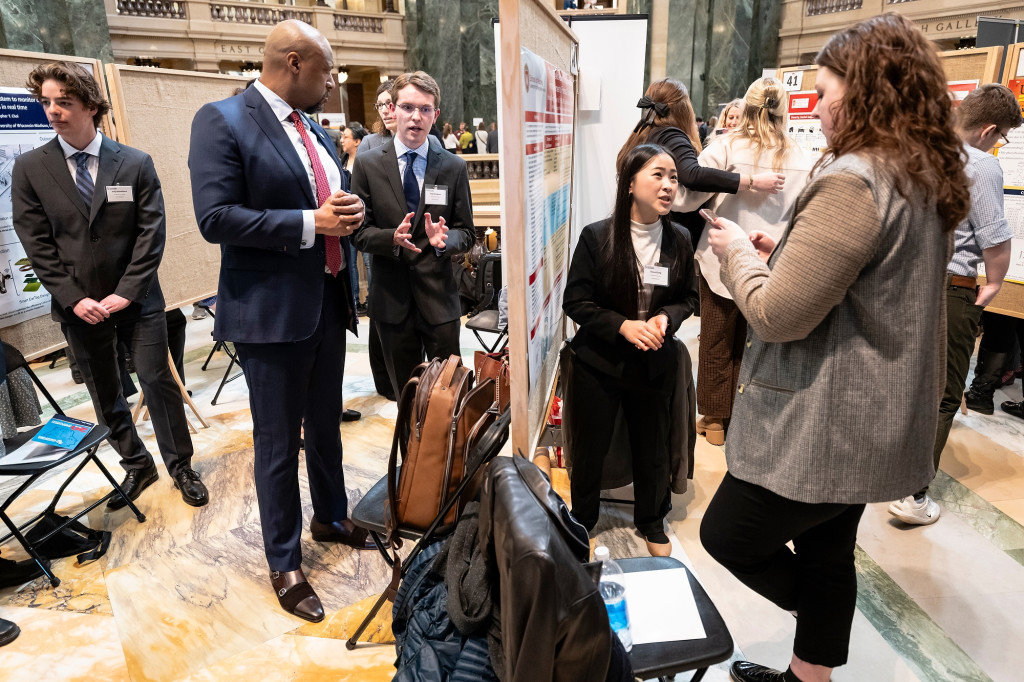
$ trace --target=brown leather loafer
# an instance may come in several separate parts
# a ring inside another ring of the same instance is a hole
[[[338,542],[362,550],[375,549],[376,546],[366,529],[360,528],[354,525],[351,520],[345,519],[328,523],[323,523],[313,518],[309,524],[313,539],[319,542]]]
[[[321,622],[324,618],[324,610],[318,597],[307,581],[301,568],[286,572],[270,571],[271,582],[282,608],[291,614],[311,622]]]

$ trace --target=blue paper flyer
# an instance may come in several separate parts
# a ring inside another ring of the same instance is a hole
[[[31,440],[57,448],[71,450],[78,446],[95,425],[93,423],[55,414]]]

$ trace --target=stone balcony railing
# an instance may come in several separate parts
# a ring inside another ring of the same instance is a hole
[[[499,172],[499,155],[495,154],[467,154],[462,156],[467,165],[467,171],[470,180],[480,180],[497,179],[500,177]]]
[[[116,9],[118,14],[128,16],[165,18],[176,19],[187,19],[186,2],[174,0],[117,0]]]
[[[233,23],[272,26],[282,21],[295,19],[309,24],[313,24],[313,12],[308,10],[304,11],[296,8],[281,8],[270,5],[252,4],[239,5],[211,2],[209,6],[211,19],[215,21],[221,21]]]
[[[395,16],[393,12],[379,15],[320,7],[299,8],[255,3],[206,2],[193,0],[113,0],[116,15],[126,17],[180,19],[198,18],[208,6],[210,21],[256,26],[272,26],[284,20],[296,19],[318,27],[326,19],[334,30],[381,34],[385,32],[384,21],[387,16]]]

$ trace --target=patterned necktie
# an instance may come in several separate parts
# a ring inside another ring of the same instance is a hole
[[[403,191],[407,204],[408,213],[414,213],[417,211],[420,197],[420,192],[418,182],[414,172],[414,163],[418,154],[414,151],[410,151],[403,155],[406,160],[406,165],[403,177]]]
[[[297,111],[292,111],[289,117],[297,129],[306,151],[314,174],[318,207],[322,205],[331,195],[330,185],[319,155],[314,146]],[[336,236],[325,235],[326,263],[332,275],[336,277],[341,268],[342,261],[341,256],[340,238]]]
[[[77,166],[76,179],[76,185],[87,208],[91,208],[94,191],[94,183],[87,166],[90,154],[83,152],[79,152],[73,155]]]

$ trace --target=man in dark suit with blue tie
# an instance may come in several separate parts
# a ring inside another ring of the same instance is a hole
[[[52,297],[52,319],[60,322],[90,394],[98,420],[110,428],[110,441],[127,473],[121,488],[134,500],[159,477],[154,460],[137,433],[123,392],[115,347],[119,337],[128,340],[152,417],[156,440],[167,469],[186,503],[200,507],[208,502],[208,491],[191,465],[193,449],[181,395],[169,369],[165,304],[157,274],[163,252],[166,228],[161,186],[151,158],[144,152],[116,143],[96,130],[108,107],[94,78],[81,66],[68,62],[53,62],[35,68],[26,85],[42,105],[57,136],[45,145],[19,156],[14,165],[12,195],[14,226],[37,275]],[[126,506],[123,499],[114,499],[106,507],[113,510]]]
[[[397,125],[395,136],[385,144],[357,156],[353,171],[352,188],[365,205],[365,223],[354,236],[358,248],[372,255],[373,286],[368,297],[369,316],[379,333],[389,374],[397,397],[417,364],[429,358],[459,355],[461,304],[450,258],[468,251],[476,241],[466,161],[450,153],[428,132],[440,113],[440,91],[433,78],[421,71],[399,75],[391,89]]]
[[[308,115],[322,108],[333,85],[333,52],[324,36],[305,23],[292,20],[277,24],[266,40],[262,76],[250,88],[231,98],[205,105],[193,119],[189,160],[195,213],[204,238],[220,245],[222,255],[214,338],[235,343],[249,389],[254,428],[255,478],[265,548],[272,586],[284,610],[315,623],[324,618],[323,606],[302,572],[300,540],[302,523],[298,471],[300,429],[304,429],[305,454],[313,511],[310,527],[314,541],[339,542],[364,550],[374,547],[364,531],[349,521],[340,434],[346,330],[356,330],[355,304],[345,267],[350,235],[363,221],[362,202],[348,190],[333,141]]]

